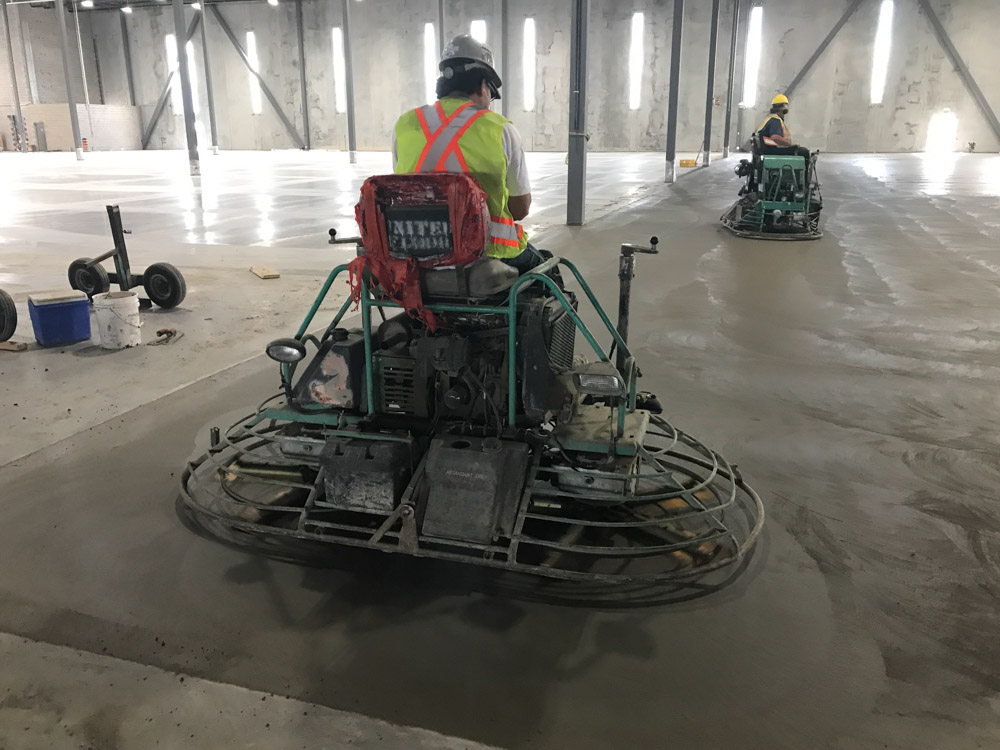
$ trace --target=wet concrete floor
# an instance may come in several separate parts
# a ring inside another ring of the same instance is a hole
[[[198,538],[182,527],[173,512],[180,472],[197,433],[217,415],[254,405],[276,387],[273,368],[257,357],[11,463],[2,469],[4,523],[0,525],[0,631],[509,748],[988,748],[998,744],[1000,540],[998,420],[1000,264],[994,257],[1000,234],[996,156],[957,157],[949,171],[923,157],[839,157],[823,161],[826,237],[814,243],[761,243],[735,239],[717,228],[716,219],[738,186],[724,163],[578,229],[545,229],[545,245],[576,260],[611,309],[616,295],[617,244],[660,235],[662,255],[642,258],[634,291],[633,340],[648,389],[658,392],[672,421],[734,460],[764,499],[769,521],[745,574],[725,590],[679,603],[637,609],[567,605],[504,589],[490,574],[378,555],[345,555],[333,569],[304,569],[254,558]]]

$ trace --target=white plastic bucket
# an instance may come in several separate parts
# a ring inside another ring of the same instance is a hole
[[[116,350],[141,345],[141,322],[139,316],[139,302],[137,293],[133,291],[119,291],[96,295],[92,298],[102,348]]]

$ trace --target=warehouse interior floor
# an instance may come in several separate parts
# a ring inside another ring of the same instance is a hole
[[[657,748],[669,746],[780,748],[993,747],[1000,741],[1000,646],[995,601],[1000,589],[1000,440],[995,416],[1000,375],[999,156],[987,155],[832,155],[821,158],[825,237],[813,243],[758,243],[727,235],[716,221],[740,187],[730,158],[663,186],[661,154],[591,155],[587,226],[565,228],[563,154],[531,155],[537,207],[527,228],[541,245],[575,260],[612,312],[616,300],[618,245],[660,235],[660,256],[641,256],[633,294],[633,340],[647,389],[658,393],[671,420],[734,461],[765,501],[766,530],[745,572],[730,586],[707,596],[634,609],[553,599],[544,587],[507,589],[494,574],[379,555],[346,555],[329,569],[305,569],[252,557],[196,537],[174,515],[179,475],[206,427],[254,406],[278,387],[274,366],[260,354],[266,341],[294,330],[327,270],[351,253],[324,244],[330,225],[346,231],[362,177],[389,168],[386,155],[363,155],[353,168],[342,154],[282,153],[206,157],[199,187],[188,178],[182,154],[162,153],[88,155],[1,155],[0,286],[13,294],[24,319],[27,293],[63,287],[69,261],[110,248],[104,204],[120,204],[135,265],[171,261],[188,276],[189,296],[178,311],[145,313],[144,341],[163,326],[186,333],[175,345],[105,353],[93,344],[0,354],[0,404],[6,429],[0,448],[0,664],[0,723],[3,748],[166,747],[351,747]],[[246,271],[254,263],[277,269],[281,279],[262,281]],[[31,338],[26,319],[16,338]]]

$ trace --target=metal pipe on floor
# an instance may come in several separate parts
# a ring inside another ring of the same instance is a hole
[[[134,80],[130,49],[130,40],[126,18],[126,14],[119,12],[122,40],[122,46],[124,55],[126,78],[130,106],[135,106],[136,101],[135,97]]]
[[[85,102],[85,107],[87,112],[89,137],[92,142],[94,135],[92,116],[90,105],[89,88],[87,81],[85,64],[77,3],[73,2],[72,4],[78,48],[79,59],[82,79]]]
[[[185,40],[183,44],[178,44],[177,69],[180,80],[187,147],[191,176],[200,176],[200,161],[194,112],[193,99],[188,63],[187,44],[185,35],[184,6],[183,0],[172,0],[175,32],[177,40]]]
[[[567,226],[582,226],[585,221],[587,142],[586,124],[587,104],[586,100],[588,21],[590,10],[590,0],[572,0],[571,23],[569,126],[567,205]]]
[[[677,178],[677,155],[676,150],[680,76],[681,52],[684,4],[684,0],[674,0],[672,30],[671,61],[668,101],[665,183],[674,183]]]
[[[311,139],[309,115],[308,90],[307,86],[305,52],[303,11],[302,6],[302,0],[295,0],[296,6],[296,17],[299,58],[299,65],[303,126],[305,145],[305,149],[311,149]]]
[[[209,49],[207,35],[208,18],[203,18],[201,24],[201,36],[203,52],[203,61],[206,85],[206,92],[210,124],[211,146],[213,154],[218,155],[219,149],[218,133],[213,80],[211,70]]]
[[[709,166],[711,162],[712,131],[713,109],[715,105],[715,79],[717,56],[720,6],[720,0],[713,0],[710,34],[709,57],[706,102],[705,128],[703,146],[703,166]]]
[[[305,143],[295,127],[283,111],[279,103],[259,72],[255,70],[242,46],[216,4],[204,6],[210,9],[224,32],[237,52],[249,72],[257,79],[262,93],[268,101],[298,148],[305,148]]]
[[[344,47],[347,102],[348,139],[349,161],[353,164],[357,162],[357,151],[354,84],[353,64],[351,48],[350,19],[350,0],[342,0],[343,43]]]
[[[732,110],[732,102],[734,90],[736,58],[738,43],[740,0],[733,0],[733,11],[730,53],[728,71],[728,79],[726,101],[726,110],[723,143],[723,158],[728,158],[730,154],[730,149]]]
[[[7,5],[7,0],[0,0],[2,11],[8,57],[9,72],[15,106],[16,126],[19,138],[18,151],[27,152],[27,146],[25,126],[18,87],[12,44]]]
[[[918,0],[920,6],[931,25],[941,45],[944,49],[957,73],[999,142],[1000,140],[1000,121],[953,42],[930,4],[927,0]]]
[[[75,152],[78,161],[83,160],[83,154],[78,115],[72,89],[72,83],[69,64],[69,44],[65,18],[65,9],[61,0],[53,6],[58,19],[61,45],[61,54],[65,85]]]

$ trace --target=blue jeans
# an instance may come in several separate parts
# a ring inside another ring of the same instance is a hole
[[[503,262],[511,266],[523,274],[546,260],[546,256],[529,242],[524,251],[517,256],[509,258],[501,258]]]

